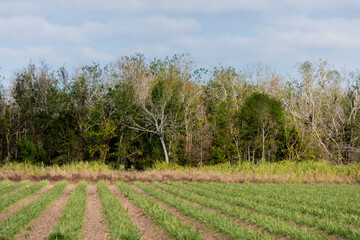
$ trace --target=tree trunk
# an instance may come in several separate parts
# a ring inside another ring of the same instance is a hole
[[[161,135],[160,134],[160,139],[163,149],[166,163],[169,164],[169,160],[167,151],[163,136]]]
[[[265,130],[263,125],[262,130],[262,160],[261,158],[263,164],[265,161]]]

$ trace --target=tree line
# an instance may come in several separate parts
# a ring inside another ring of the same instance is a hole
[[[49,165],[70,163],[76,161],[97,161],[114,165],[133,166],[139,169],[151,166],[155,161],[165,161],[185,165],[216,164],[226,162],[236,163],[246,161],[257,163],[266,161],[324,159],[339,164],[358,162],[360,158],[360,115],[360,76],[359,72],[339,71],[325,60],[299,63],[297,76],[281,76],[268,66],[260,64],[249,66],[239,71],[231,67],[218,66],[210,70],[196,68],[189,55],[177,55],[163,59],[147,59],[141,54],[123,57],[103,67],[98,64],[84,65],[71,74],[64,68],[53,70],[46,64],[31,64],[15,73],[10,88],[2,88],[0,96],[0,156],[3,162],[15,161]]]

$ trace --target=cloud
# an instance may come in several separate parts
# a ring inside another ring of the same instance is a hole
[[[50,2],[64,8],[72,8],[82,12],[83,11],[108,12],[114,13],[118,12],[125,13],[150,13],[148,12],[157,13],[218,13],[241,12],[255,12],[278,11],[318,11],[333,10],[335,11],[339,9],[360,7],[360,2],[356,0],[294,0],[290,1],[286,0],[274,0],[270,1],[266,0],[221,0],[164,0],[104,0],[100,1],[96,0],[59,0]],[[47,1],[42,0],[46,3]]]
[[[305,16],[292,16],[284,18],[284,17],[277,19],[273,25],[269,27],[260,28],[259,31],[268,39],[273,43],[288,46],[295,48],[324,49],[336,50],[347,49],[360,50],[360,34],[357,30],[360,26],[360,19],[350,19],[340,18],[320,19],[312,18]]]
[[[6,18],[0,17],[0,42],[5,41],[27,42],[32,41],[37,41],[38,43],[49,42],[83,42],[87,39],[81,34],[80,28],[73,26],[63,26],[49,23],[46,19],[36,16],[20,16],[16,17],[12,17]]]
[[[5,15],[9,16],[14,15],[21,15],[30,13],[39,12],[41,11],[42,7],[41,1],[23,1],[11,0],[5,1],[7,0],[4,0],[0,1],[0,12],[1,16],[5,16]]]

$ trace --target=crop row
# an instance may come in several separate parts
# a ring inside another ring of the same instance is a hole
[[[265,201],[275,198],[279,201],[295,203],[307,207],[312,206],[316,206],[327,211],[332,212],[357,215],[360,216],[360,188],[357,186],[344,186],[345,189],[333,186],[319,186],[318,192],[315,188],[307,185],[303,186],[291,187],[291,185],[275,185],[267,184],[259,186],[255,184],[245,184],[241,185],[237,184],[226,184],[210,183],[208,185],[217,186],[235,193],[248,195],[250,197],[259,196]]]
[[[203,239],[203,235],[199,233],[197,229],[184,222],[169,209],[175,208],[188,217],[191,222],[198,221],[207,226],[208,230],[214,230],[232,239],[270,239],[279,238],[302,239],[326,239],[331,238],[360,239],[359,216],[354,213],[332,212],[330,200],[323,204],[329,207],[322,210],[319,206],[311,205],[313,201],[307,194],[314,194],[315,202],[323,198],[316,195],[316,187],[300,185],[269,185],[239,184],[201,183],[196,182],[184,183],[174,182],[164,183],[154,182],[150,184],[136,182],[131,185],[119,181],[109,189],[108,184],[102,181],[97,184],[97,189],[109,232],[112,239],[140,240],[144,229],[139,229],[129,209],[124,209],[121,199],[126,198],[138,208],[143,210],[149,218],[163,229],[170,239]],[[80,182],[72,193],[64,209],[47,239],[51,240],[60,239],[76,240],[85,237],[80,233],[84,227],[84,221],[87,204],[87,182]],[[37,194],[34,200],[0,223],[0,239],[13,239],[48,207],[53,202],[60,197],[68,183],[64,181],[52,187],[48,186],[42,194]],[[34,194],[49,184],[47,180],[32,185],[29,180],[13,184],[9,181],[1,181],[0,190],[4,190],[0,199],[0,213],[12,205]],[[331,186],[320,185],[319,192],[329,195],[326,191],[331,191]],[[345,196],[358,189],[345,186]],[[305,195],[306,203],[296,201],[298,194]],[[338,187],[334,191],[341,194],[342,188]],[[360,200],[354,200],[353,206],[357,204]],[[276,194],[280,197],[275,199]]]
[[[9,180],[4,180],[0,182],[0,188],[4,187],[5,186],[10,185],[12,182]]]
[[[175,197],[171,195],[158,190],[152,188],[145,184],[140,182],[137,182],[134,184],[144,190],[148,194],[157,198],[178,209],[182,212],[189,216],[193,217],[222,232],[231,237],[237,239],[269,239],[269,236],[260,232],[256,232],[248,229],[240,225],[233,221],[229,217],[223,216],[213,211],[205,211],[203,208],[183,199]]]
[[[82,229],[84,216],[86,207],[86,201],[87,191],[86,193],[87,183],[85,182],[80,182],[77,186],[75,190],[72,194],[69,200],[66,204],[64,211],[53,231],[50,235],[48,239],[51,240],[61,239],[74,240],[79,238],[79,234],[81,229]]]
[[[333,221],[321,219],[313,216],[290,211],[286,209],[276,208],[271,206],[267,204],[254,202],[248,199],[241,198],[241,195],[237,195],[226,192],[219,188],[215,190],[210,187],[205,185],[201,185],[201,187],[186,186],[185,184],[172,183],[189,190],[195,193],[203,196],[209,199],[216,199],[222,202],[226,202],[231,205],[235,205],[261,213],[272,217],[276,217],[291,221],[296,223],[318,228],[320,230],[322,230],[328,234],[335,234],[351,239],[359,239],[360,234],[359,229]]]
[[[11,185],[9,186],[4,187],[0,189],[0,196],[4,195],[5,194],[13,191],[19,188],[31,183],[29,180],[25,180]]]
[[[304,216],[324,218],[328,222],[333,222],[352,225],[360,225],[360,216],[354,214],[344,213],[340,211],[334,211],[328,208],[319,208],[316,204],[308,205],[301,204],[296,202],[292,200],[295,196],[288,193],[282,198],[274,196],[275,197],[263,197],[267,194],[265,190],[259,194],[249,194],[245,189],[241,191],[238,189],[228,189],[225,187],[220,185],[192,183],[191,186],[216,192],[219,191],[223,194],[231,196],[240,198],[245,204],[253,206],[260,205],[264,205],[264,207],[270,208],[274,209],[274,207],[281,209],[286,210],[294,214],[299,214]]]
[[[11,239],[23,228],[32,220],[41,214],[47,207],[51,203],[60,196],[67,184],[66,182],[61,182],[45,193],[41,195],[35,200],[21,209],[21,210],[7,218],[7,219],[0,223],[0,239]]]

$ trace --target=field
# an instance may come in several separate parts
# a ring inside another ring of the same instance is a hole
[[[88,183],[84,181],[73,183],[65,181],[51,182],[47,180],[34,182],[27,180],[16,182],[5,180],[0,182],[0,239],[360,239],[360,185],[298,184],[274,184],[195,182],[156,182],[146,183],[137,181],[129,183],[119,181],[109,183],[102,181]]]

